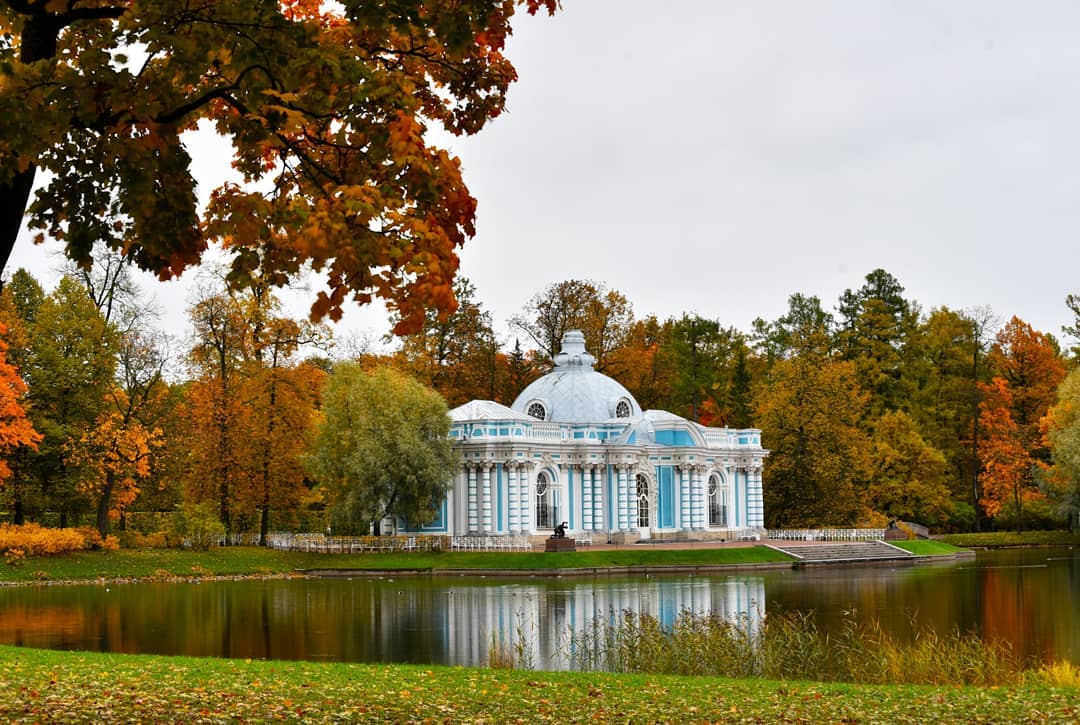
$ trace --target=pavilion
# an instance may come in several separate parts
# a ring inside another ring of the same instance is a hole
[[[552,370],[526,387],[510,407],[478,399],[451,410],[451,434],[459,466],[435,520],[425,526],[401,526],[400,531],[460,536],[549,535],[557,524],[566,521],[568,534],[578,540],[632,542],[653,537],[674,540],[731,539],[763,530],[762,463],[769,452],[761,447],[760,430],[706,427],[666,411],[642,411],[637,401],[619,382],[593,369],[595,358],[587,352],[581,331],[566,332]]]

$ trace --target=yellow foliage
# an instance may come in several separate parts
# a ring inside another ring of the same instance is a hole
[[[1061,660],[1043,665],[1035,674],[1036,679],[1046,685],[1061,687],[1080,687],[1080,667],[1066,660]]]
[[[13,552],[19,550],[26,556],[35,556],[64,554],[89,548],[87,540],[80,531],[71,528],[57,529],[43,527],[37,524],[30,523],[22,525],[0,524],[0,552]]]
[[[866,509],[855,525],[860,528],[887,528],[890,517],[878,511]]]

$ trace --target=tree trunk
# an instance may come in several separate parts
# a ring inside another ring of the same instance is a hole
[[[9,182],[0,183],[0,226],[0,272],[5,269],[21,228],[23,216],[27,207],[36,174],[36,166],[31,162],[27,168],[16,173]],[[66,21],[50,12],[36,12],[27,16],[19,39],[20,49],[19,62],[25,64],[56,57],[58,36]]]
[[[22,225],[23,215],[27,206],[36,173],[35,167],[31,165],[27,170],[18,173],[7,183],[0,183],[0,198],[6,201],[0,205],[0,271],[5,270]]]
[[[22,498],[18,488],[16,488],[13,502],[12,521],[13,525],[21,525],[25,523],[25,517]]]
[[[267,541],[269,514],[270,509],[269,502],[269,491],[264,492],[263,504],[261,508],[259,546],[265,547],[269,545]]]
[[[1014,501],[1015,499],[1017,517],[1016,530],[1018,535],[1022,533],[1022,499],[1021,490],[1018,485],[1015,490]]]
[[[973,357],[972,397],[973,403],[972,455],[973,469],[972,490],[973,494],[974,528],[975,532],[981,532],[979,512],[979,459],[977,451],[979,430],[978,385],[978,370],[977,366],[978,350],[976,340],[976,347]]]
[[[103,539],[109,534],[109,511],[111,496],[115,480],[115,474],[110,471],[106,473],[106,482],[99,501],[97,509],[96,528]]]

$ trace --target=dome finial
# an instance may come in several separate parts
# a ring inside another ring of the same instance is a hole
[[[597,359],[586,351],[584,334],[579,330],[567,330],[562,339],[562,350],[554,357],[554,363],[557,368],[570,367],[586,367],[591,369]]]

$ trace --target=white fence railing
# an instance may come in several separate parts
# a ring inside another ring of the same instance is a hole
[[[267,538],[268,546],[274,549],[323,553],[345,553],[439,551],[442,547],[442,537],[413,535],[409,536],[329,536],[319,534],[270,533]]]
[[[457,551],[531,551],[531,543],[528,536],[511,535],[507,536],[481,536],[471,535],[469,536],[453,536],[451,540],[451,549]]]
[[[825,529],[772,529],[767,531],[768,540],[791,541],[871,541],[885,539],[885,529],[879,528],[854,528],[840,529],[827,528]]]

